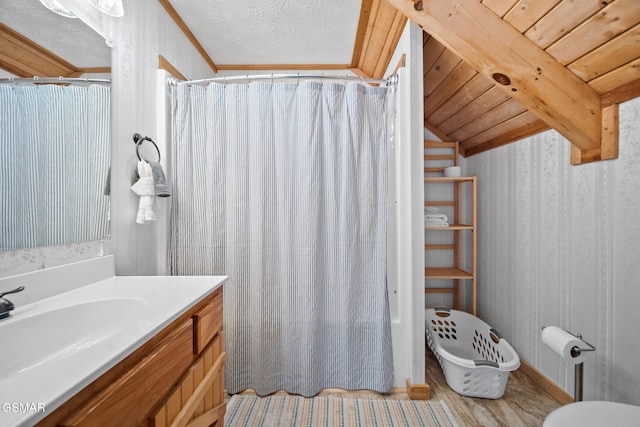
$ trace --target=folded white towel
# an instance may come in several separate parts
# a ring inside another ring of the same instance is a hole
[[[450,225],[446,222],[442,221],[425,221],[425,227],[431,228],[436,227],[447,227]]]
[[[425,221],[436,221],[447,222],[448,220],[447,216],[443,214],[425,214]]]
[[[425,212],[425,214],[440,214],[442,213],[439,208],[430,206],[425,206],[424,210]]]
[[[140,197],[138,212],[137,211],[136,222],[140,224],[144,224],[148,221],[157,220],[157,216],[153,210],[155,199],[155,188],[152,170],[150,165],[146,161],[142,160],[138,162],[137,170],[139,177],[138,181],[130,188]]]

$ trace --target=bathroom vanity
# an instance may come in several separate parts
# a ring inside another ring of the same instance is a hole
[[[29,410],[0,412],[0,426],[108,426],[147,425],[151,426],[222,425],[225,411],[223,374],[225,358],[222,313],[224,276],[164,276],[126,277],[114,276],[26,304],[17,303],[11,318],[0,322],[0,335],[13,342],[7,354],[0,355],[0,362],[8,362],[2,371],[0,401],[4,403],[23,402],[36,404]],[[23,282],[24,286],[29,290],[29,282]]]

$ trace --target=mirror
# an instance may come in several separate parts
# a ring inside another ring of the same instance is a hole
[[[102,85],[20,84],[4,85],[0,86],[2,97],[8,93],[17,94],[23,104],[8,104],[7,98],[0,98],[4,110],[0,121],[0,252],[102,239],[108,233],[109,185],[108,174],[110,162],[110,87]],[[55,77],[62,76],[95,79],[110,79],[111,50],[102,38],[79,19],[66,18],[49,10],[37,0],[3,1],[0,30],[3,41],[0,50],[0,78],[15,77]]]

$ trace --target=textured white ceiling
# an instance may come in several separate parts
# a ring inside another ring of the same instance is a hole
[[[219,65],[268,64],[351,64],[361,5],[361,0],[170,0],[172,4],[215,63]],[[103,38],[94,32],[79,19],[64,18],[48,10],[37,0],[0,0],[0,21],[46,48],[79,68],[110,66],[110,50]]]
[[[101,67],[109,67],[111,63],[111,50],[102,38],[79,19],[65,18],[50,11],[41,4],[39,0],[0,0],[0,22],[29,38],[78,68]]]
[[[362,0],[170,0],[173,6],[217,65],[235,64],[351,64]]]

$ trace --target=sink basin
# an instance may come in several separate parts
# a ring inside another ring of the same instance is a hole
[[[146,325],[141,314],[147,311],[148,304],[143,298],[109,298],[79,303],[33,314],[14,315],[11,319],[0,322],[0,333],[3,343],[0,355],[0,378],[6,379],[17,376],[51,363],[73,363],[70,358],[84,352],[105,351],[117,344],[119,332],[125,328],[130,330],[143,329]]]

